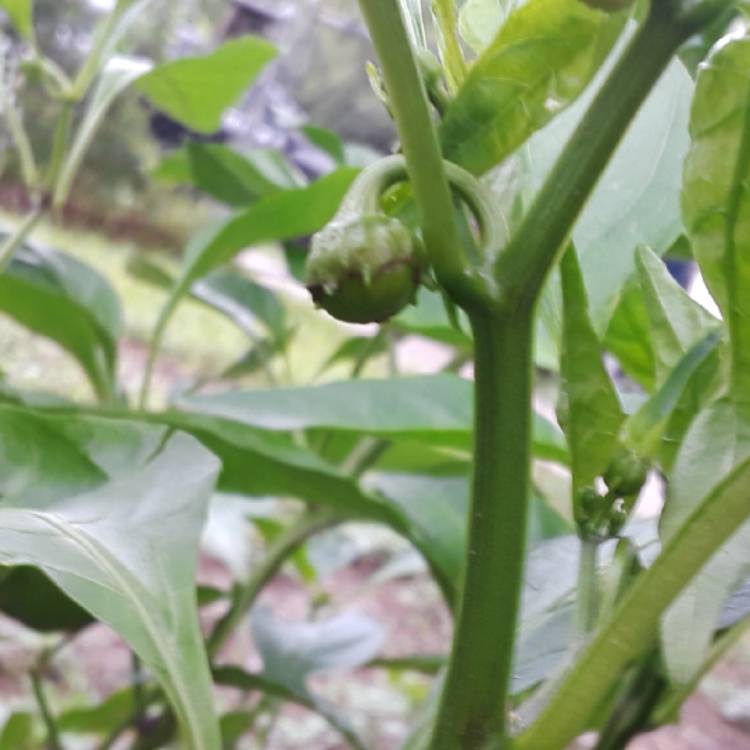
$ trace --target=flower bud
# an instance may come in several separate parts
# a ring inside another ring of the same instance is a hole
[[[646,480],[650,466],[649,462],[632,452],[625,452],[614,458],[603,477],[606,484],[611,493],[617,497],[624,497],[633,495],[639,492]]]

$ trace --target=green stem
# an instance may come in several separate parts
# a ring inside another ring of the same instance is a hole
[[[695,30],[695,24],[677,23],[678,11],[669,1],[654,0],[649,14],[595,99],[537,195],[515,236],[497,261],[495,274],[510,295],[510,304],[536,299],[547,275],[575,222],[633,118],[679,47]]]
[[[597,625],[598,614],[597,562],[599,545],[597,541],[589,539],[582,539],[580,549],[577,592],[577,624],[580,643],[584,644]]]
[[[612,614],[597,631],[593,638],[566,675],[557,692],[545,707],[533,725],[518,737],[514,745],[515,750],[563,749],[583,731],[602,699],[622,677],[623,670],[638,659],[657,637],[661,615],[705,564],[750,515],[746,489],[750,468],[749,459],[732,471],[701,503],[670,540],[650,568],[639,574]]]
[[[66,99],[63,103],[54,134],[51,157],[46,180],[47,187],[51,192],[55,189],[69,143],[74,107],[74,102]]]
[[[2,92],[2,106],[9,131],[17,152],[24,184],[30,190],[34,190],[38,185],[39,178],[38,171],[31,143],[22,121],[21,116],[7,91]],[[3,85],[0,89],[5,89]]]
[[[452,91],[458,90],[466,77],[467,67],[463,54],[457,32],[458,24],[456,10],[456,3],[452,0],[432,0],[433,13],[438,25],[440,39],[441,55],[448,74],[449,81]]]
[[[533,316],[527,309],[505,318],[470,316],[475,342],[475,419],[473,495],[468,542],[468,555],[449,668],[430,750],[475,750],[486,747],[489,741],[502,742],[506,734],[505,709],[509,686],[524,559],[529,485],[531,371]]]
[[[457,301],[473,307],[484,300],[486,290],[479,278],[470,272],[460,250],[462,246],[454,215],[453,202],[445,172],[436,133],[430,116],[428,101],[403,21],[398,0],[360,0],[360,5],[380,61],[389,99],[389,105],[395,120],[417,207],[426,247],[439,282]]]
[[[55,720],[48,703],[42,682],[42,678],[38,667],[31,670],[30,677],[34,696],[38,706],[47,733],[46,746],[47,750],[62,750],[59,734]]]
[[[0,246],[0,274],[4,273],[16,252],[21,246],[32,232],[44,214],[44,210],[39,207],[26,216],[26,217],[13,234],[7,237]]]
[[[139,398],[139,409],[147,409],[149,397],[156,361],[160,352],[165,332],[180,299],[180,295],[174,289],[161,311],[150,341]]]
[[[284,531],[271,547],[262,563],[245,584],[238,589],[229,610],[217,623],[209,637],[207,645],[209,656],[214,657],[224,644],[231,633],[250,609],[263,588],[275,575],[289,556],[310,537],[341,522],[343,518],[340,512],[329,510],[306,513],[299,521]]]

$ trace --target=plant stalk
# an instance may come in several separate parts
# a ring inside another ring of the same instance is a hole
[[[13,234],[8,236],[0,245],[0,274],[4,273],[12,260],[16,252],[23,244],[32,232],[44,214],[44,210],[39,206],[30,213],[25,218]]]
[[[46,741],[46,746],[47,750],[62,750],[59,734],[56,722],[49,705],[44,688],[40,668],[37,667],[31,670],[30,676],[33,693],[39,709],[45,728],[47,736]]]
[[[538,297],[547,274],[605,168],[634,117],[682,43],[696,30],[693,24],[677,22],[678,11],[671,2],[653,0],[649,14],[596,97],[540,190],[517,232],[496,263],[496,275],[514,303],[529,303]]]
[[[579,642],[584,645],[595,628],[599,614],[598,607],[597,562],[599,545],[596,540],[581,538],[577,590],[577,625]]]
[[[454,215],[453,201],[443,164],[441,152],[429,110],[428,101],[404,24],[398,0],[360,0],[360,6],[381,64],[390,109],[394,117],[418,211],[425,245],[439,282],[458,303],[474,306],[484,296],[484,288],[471,273],[461,250],[462,245]]]
[[[334,510],[325,510],[306,513],[300,520],[284,531],[272,545],[265,558],[245,584],[237,590],[229,610],[217,623],[209,637],[207,644],[209,656],[213,659],[224,644],[231,633],[251,608],[264,586],[271,580],[291,554],[311,536],[335,525],[343,520],[341,513]]]
[[[495,741],[501,746],[506,734],[505,710],[509,687],[524,562],[529,481],[530,441],[530,412],[533,317],[529,309],[504,318],[474,315],[470,317],[475,340],[475,422],[473,491],[466,566],[449,667],[430,750],[478,750]]]

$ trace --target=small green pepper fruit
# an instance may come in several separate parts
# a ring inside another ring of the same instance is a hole
[[[330,223],[313,238],[311,251],[307,263],[307,285],[315,303],[337,319],[353,323],[381,322],[395,315],[414,300],[425,267],[424,254],[414,235],[401,221],[383,214],[366,214]]]
[[[650,467],[649,462],[629,450],[614,458],[603,477],[606,484],[611,493],[617,497],[628,497],[638,493],[646,481]]]
[[[610,13],[615,13],[625,9],[633,4],[635,0],[583,0],[584,3],[590,7]]]

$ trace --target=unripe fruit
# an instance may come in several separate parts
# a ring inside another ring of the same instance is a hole
[[[393,316],[414,300],[424,266],[424,253],[410,230],[401,221],[383,214],[368,214],[333,222],[314,236],[307,264],[307,286],[317,304],[339,320],[354,323],[382,322]]]

